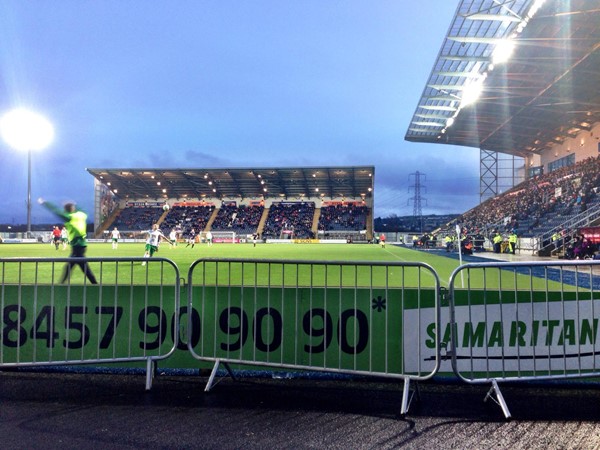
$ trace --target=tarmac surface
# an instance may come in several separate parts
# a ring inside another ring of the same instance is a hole
[[[208,393],[203,392],[207,379],[203,376],[160,375],[156,378],[151,391],[145,392],[145,376],[138,374],[117,374],[4,371],[0,373],[0,436],[2,449],[42,448],[47,449],[176,449],[187,448],[210,449],[465,449],[600,449],[600,384],[558,384],[502,386],[502,391],[513,416],[511,421],[505,419],[500,408],[491,401],[483,402],[488,387],[436,381],[421,383],[407,415],[401,416],[402,383],[378,380],[348,379],[225,378]]]

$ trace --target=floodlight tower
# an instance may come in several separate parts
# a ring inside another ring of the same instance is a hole
[[[23,108],[17,108],[5,114],[0,120],[0,133],[7,144],[14,149],[28,152],[28,176],[27,199],[27,238],[31,237],[31,154],[33,150],[42,150],[48,146],[52,141],[54,136],[54,130],[52,125],[46,118],[39,114]]]
[[[421,185],[421,177],[426,178],[426,175],[417,171],[418,172],[409,175],[409,183],[412,176],[414,179],[414,185],[409,187],[409,193],[412,188],[414,191],[414,196],[407,201],[413,201],[413,218],[415,223],[419,224],[419,231],[422,232],[423,230],[422,210],[421,205],[422,201],[427,202],[427,200],[421,197],[421,190],[426,189],[425,186]]]

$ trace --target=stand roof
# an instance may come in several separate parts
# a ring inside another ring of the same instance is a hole
[[[340,197],[372,199],[374,183],[374,166],[361,166],[357,167],[270,168],[199,169],[87,169],[98,181],[108,186],[119,198],[132,199],[155,198],[174,198],[182,200],[196,198],[271,198],[276,197],[286,200],[296,200],[323,197]]]
[[[407,141],[449,144],[474,147],[525,157],[532,153],[537,153],[577,135],[581,130],[591,130],[592,125],[600,120],[600,2],[585,0],[554,1],[522,0],[462,0],[447,34],[405,136]],[[474,72],[484,76],[482,95],[473,105],[460,107],[468,87],[474,80]],[[512,56],[505,64],[493,64],[492,58],[494,50],[506,38],[511,36],[516,45]],[[532,7],[542,5],[530,18]],[[455,122],[449,127],[448,120],[453,117]]]

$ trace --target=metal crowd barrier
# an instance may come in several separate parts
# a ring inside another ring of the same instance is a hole
[[[508,382],[600,377],[600,344],[597,339],[600,322],[600,261],[515,262],[460,265],[451,275],[447,296],[449,307],[441,308],[442,291],[438,275],[429,265],[419,263],[203,259],[195,261],[188,271],[187,306],[180,305],[181,288],[179,270],[171,260],[160,258],[86,258],[99,284],[91,284],[76,264],[67,283],[61,283],[64,266],[82,258],[0,258],[0,369],[87,364],[146,367],[146,389],[150,389],[157,364],[182,348],[192,362],[205,361],[213,366],[205,391],[212,389],[221,365],[233,377],[231,365],[282,371],[317,371],[403,380],[402,415],[407,413],[414,392],[410,383],[430,379],[439,372],[451,373],[470,384],[492,384],[485,398],[498,403],[507,419],[511,414],[498,385]]]
[[[171,260],[161,258],[0,258],[0,302],[1,326],[0,345],[0,368],[87,364],[146,363],[146,389],[150,389],[157,362],[170,356],[176,348],[179,337],[180,276],[178,268]],[[92,284],[77,264],[87,261],[99,284]],[[62,283],[63,270],[71,263],[76,263],[66,281]]]
[[[228,259],[203,259],[194,262],[188,273],[188,319],[187,339],[189,351],[196,359],[214,363],[205,391],[211,390],[221,363],[232,377],[231,364],[297,370],[322,371],[344,374],[384,377],[404,380],[402,414],[407,413],[414,391],[410,391],[410,381],[430,379],[439,367],[438,325],[440,284],[437,274],[429,265],[419,263],[296,261]]]
[[[450,309],[450,322],[442,338],[450,347],[449,354],[455,374],[467,383],[492,383],[485,400],[491,399],[499,405],[506,417],[510,418],[510,412],[499,387],[500,382],[564,379],[600,376],[600,344],[598,340],[598,326],[600,319],[600,261],[564,261],[560,262],[539,262],[467,264],[456,269],[451,275],[449,291]]]

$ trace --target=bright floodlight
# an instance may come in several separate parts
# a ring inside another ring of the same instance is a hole
[[[5,114],[0,120],[0,133],[7,144],[16,149],[24,151],[39,150],[46,148],[52,141],[54,137],[54,130],[52,125],[46,118],[39,114],[23,108],[17,108]]]
[[[9,146],[20,151],[26,151],[28,155],[27,216],[27,237],[31,238],[31,153],[35,150],[41,150],[48,146],[52,141],[54,136],[54,129],[50,122],[45,118],[39,114],[23,108],[17,108],[5,114],[0,120],[0,133]]]
[[[463,91],[461,101],[461,107],[465,107],[470,105],[476,102],[480,97],[483,91],[483,84],[485,77],[483,76],[478,79],[465,86],[465,88]]]
[[[514,51],[515,47],[515,41],[512,39],[505,39],[498,43],[495,48],[493,52],[492,57],[493,64],[502,64],[508,61],[512,55]]]

